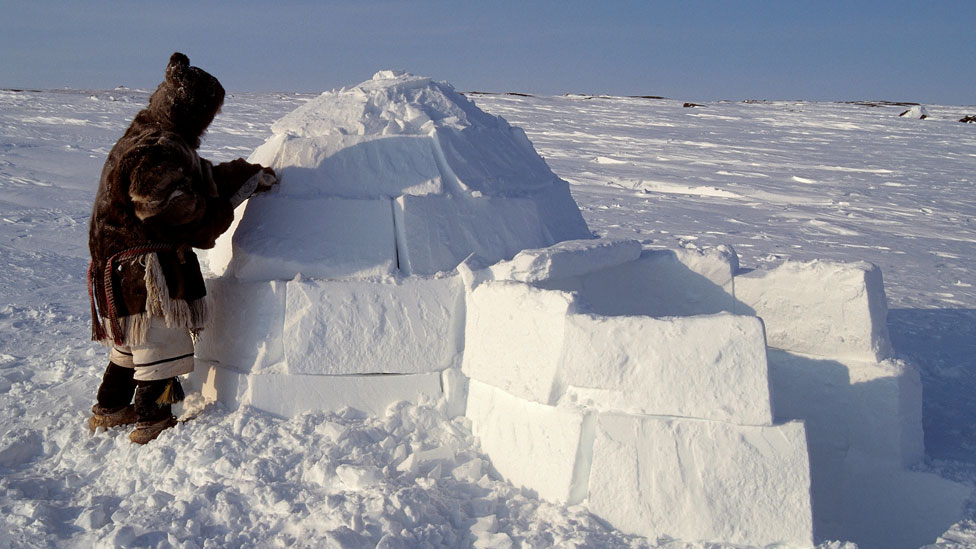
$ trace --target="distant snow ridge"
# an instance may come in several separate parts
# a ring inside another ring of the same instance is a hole
[[[504,119],[483,112],[448,84],[398,71],[381,71],[360,86],[324,93],[273,124],[273,135],[249,157],[251,161],[276,168],[282,182],[279,191],[250,201],[238,215],[241,224],[229,231],[209,255],[210,267],[217,274],[228,272],[244,280],[290,279],[297,274],[320,278],[423,274],[451,270],[471,252],[492,261],[510,258],[522,249],[547,246],[568,239],[591,237],[565,182],[555,176],[520,129],[510,126]]]

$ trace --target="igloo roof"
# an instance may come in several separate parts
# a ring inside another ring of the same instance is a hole
[[[360,85],[324,93],[275,122],[271,136],[248,160],[275,168],[282,183],[275,191],[249,199],[236,214],[237,222],[208,255],[211,270],[218,275],[232,275],[245,280],[291,279],[299,273],[310,278],[334,278],[426,274],[451,270],[472,252],[491,262],[510,258],[523,249],[543,247],[565,240],[591,237],[566,184],[549,169],[522,131],[499,117],[484,112],[448,84],[398,71],[382,71]]]

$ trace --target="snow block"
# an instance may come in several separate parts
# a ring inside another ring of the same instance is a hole
[[[828,261],[788,262],[770,270],[757,270],[735,277],[736,312],[759,315],[766,322],[768,345],[772,347],[794,352],[834,358],[875,361],[889,357],[892,353],[886,324],[887,306],[881,270],[876,266],[865,262],[847,263]]]
[[[535,203],[540,218],[551,243],[559,242],[567,240],[590,239],[596,238],[586,224],[581,212],[570,192],[569,183],[561,179],[557,179],[549,186],[533,193],[532,197]]]
[[[585,498],[589,474],[589,449],[592,444],[592,427],[594,418],[574,408],[558,408],[527,401],[484,383],[470,380],[466,416],[471,422],[473,434],[479,438],[482,450],[491,458],[492,467],[501,477],[515,485],[535,491],[542,498],[563,503],[576,504]]]
[[[734,250],[726,246],[707,249],[644,250],[636,260],[587,274],[581,277],[549,280],[537,283],[540,287],[577,292],[590,312],[611,316],[627,315],[668,316],[688,316],[734,310],[733,274],[738,268],[738,259]]]
[[[550,187],[558,179],[532,145],[521,129],[512,127],[500,118],[487,124],[473,124],[461,130],[449,127],[438,127],[431,134],[442,163],[442,168],[465,192],[479,192],[486,195],[509,196],[513,194]]]
[[[510,280],[529,283],[534,283],[551,279],[561,279],[580,276],[636,260],[641,254],[641,245],[638,241],[629,240],[587,239],[563,241],[546,248],[522,250],[510,260],[497,263],[490,267],[491,278],[495,280]]]
[[[510,282],[486,282],[468,293],[466,303],[465,349],[462,364],[463,373],[473,379],[491,384],[518,397],[541,403],[550,403],[553,398],[554,382],[561,363],[564,344],[566,317],[575,307],[574,296],[563,292],[538,289],[525,284]]]
[[[821,458],[824,452],[844,458],[856,454],[881,462],[888,462],[905,467],[916,464],[924,455],[922,423],[922,388],[919,374],[916,369],[901,361],[889,360],[880,363],[846,360],[831,360],[770,349],[769,356],[770,388],[776,417],[782,419],[797,419],[806,421],[812,456]]]
[[[207,290],[211,300],[211,323],[202,333],[195,345],[195,354],[198,359],[216,362],[243,372],[261,372],[282,368],[285,359],[282,339],[285,305],[285,284],[279,281],[259,282],[240,282],[230,276],[207,280]]]
[[[971,494],[970,486],[945,479],[935,474],[909,471],[870,459],[850,458],[837,487],[840,503],[837,507],[825,509],[820,513],[820,506],[815,507],[815,528],[819,538],[848,540],[856,543],[859,549],[913,549],[931,544],[954,524],[964,519],[965,505]]]
[[[581,404],[604,410],[704,418],[758,425],[772,423],[762,322],[756,318],[727,313],[678,318],[616,317],[576,314],[574,295],[513,282],[491,281],[479,285],[467,296],[465,346],[461,370],[468,376],[534,402],[552,405],[562,402]]]
[[[588,504],[590,510],[620,530],[654,539],[665,537],[691,541],[717,541],[750,545],[782,544],[808,547],[813,545],[813,528],[810,493],[810,477],[803,423],[795,422],[773,426],[738,426],[720,422],[684,419],[601,414],[596,421]]]
[[[234,214],[240,219],[239,224],[220,237],[215,248],[207,254],[209,267],[216,275],[228,274],[245,281],[272,280],[289,280],[300,274],[305,277],[318,278],[363,277],[390,274],[396,266],[396,247],[391,200],[355,200],[335,198],[302,199],[279,196],[272,194],[254,196]]]
[[[404,195],[395,200],[395,210],[400,270],[417,276],[452,270],[472,252],[492,262],[510,258],[523,249],[544,247],[553,243],[540,222],[534,201],[525,198],[457,197],[443,195],[423,196]]]
[[[222,402],[229,408],[235,409],[242,405],[249,405],[284,418],[293,417],[307,411],[337,412],[345,408],[350,408],[375,416],[383,416],[390,405],[402,401],[418,404],[435,402],[442,397],[440,373],[410,374],[329,376],[282,374],[244,374],[213,364],[203,364],[191,377],[189,388],[199,388],[205,397]]]
[[[260,148],[252,155],[275,169],[281,183],[279,193],[290,198],[312,198],[325,196],[364,199],[394,198],[403,194],[439,194],[444,191],[440,172],[431,140],[425,136],[369,136],[337,134],[309,137],[281,134],[261,146],[273,150],[275,154],[267,154]]]
[[[288,282],[284,310],[283,344],[288,373],[333,375],[377,373],[418,373],[444,370],[459,361],[463,304],[463,286],[459,276],[433,279],[409,278],[390,283],[355,281],[293,280]]]
[[[710,419],[748,425],[768,425],[772,423],[763,323],[757,318],[722,313],[714,315],[659,319],[633,316],[611,317],[578,314],[567,317],[564,345],[556,382],[561,400],[589,406],[602,410]]]
[[[848,360],[834,360],[771,349],[769,353],[770,389],[777,418],[803,420],[806,426],[810,458],[815,526],[819,538],[851,540],[866,548],[917,547],[933,540],[961,516],[962,502],[966,499],[969,489],[931,474],[912,472],[904,469],[921,461],[924,453],[921,417],[922,389],[918,372],[909,365],[892,359],[878,363]]]

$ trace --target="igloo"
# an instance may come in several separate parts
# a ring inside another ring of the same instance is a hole
[[[204,257],[215,320],[197,344],[197,369],[189,383],[231,408],[247,404],[287,418],[309,410],[353,408],[376,415],[397,401],[438,403],[449,415],[465,415],[491,462],[492,473],[552,501],[583,505],[620,530],[649,537],[759,545],[810,546],[823,539],[850,539],[866,547],[913,547],[941,533],[939,518],[958,516],[969,489],[908,468],[923,457],[919,374],[908,364],[892,359],[884,322],[886,305],[880,271],[870,264],[790,263],[770,271],[741,272],[733,248],[650,250],[637,241],[593,239],[565,182],[552,172],[521,130],[479,109],[448,84],[396,71],[383,71],[358,86],[322,94],[273,124],[271,136],[249,159],[276,168],[281,186],[240,206],[232,227]]]

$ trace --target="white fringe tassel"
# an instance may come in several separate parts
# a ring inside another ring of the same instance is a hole
[[[163,318],[168,328],[185,328],[190,331],[195,341],[199,332],[203,330],[209,320],[210,312],[210,301],[208,296],[189,302],[170,297],[164,274],[156,253],[151,253],[144,256],[145,272],[145,282],[147,295],[145,312],[118,318],[124,327],[126,346],[145,344],[153,316]],[[107,337],[99,342],[110,347],[114,345],[114,335],[111,323],[107,318],[100,318]]]

